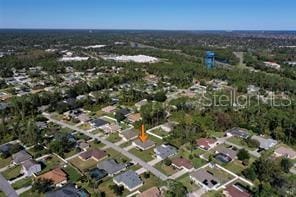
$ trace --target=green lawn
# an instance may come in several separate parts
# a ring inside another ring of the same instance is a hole
[[[45,162],[46,167],[44,169],[43,168],[41,173],[40,171],[40,174],[48,171],[54,168],[63,164],[63,163],[59,158],[54,155],[52,155],[48,157],[44,160]]]
[[[48,152],[48,150],[42,147],[39,151],[38,149],[33,147],[34,148],[31,148],[27,150],[29,154],[30,153],[33,157],[33,158],[37,158],[42,156],[43,155],[47,154]]]
[[[232,143],[243,147],[244,148],[252,151],[256,149],[257,148],[252,148],[247,146],[247,145],[244,141],[243,139],[233,136],[234,137],[230,137],[230,138],[226,140]]]
[[[96,148],[100,149],[106,145],[101,142],[97,142],[94,140],[95,141],[91,141],[89,144],[91,148]]]
[[[112,158],[118,161],[118,162],[122,162],[124,163],[128,161],[130,161],[130,159],[122,154],[121,154],[113,149],[111,148],[109,148],[105,150],[110,156]]]
[[[119,146],[122,148],[130,146],[132,143],[131,141],[126,141],[128,142],[125,142]]]
[[[232,179],[233,178],[235,178],[232,175],[216,167],[214,168],[207,167],[204,169],[212,173],[221,183],[222,184],[223,184]]]
[[[26,178],[25,178],[18,181],[12,184],[12,187],[16,190],[21,188],[30,186],[32,183],[32,178],[30,177]]]
[[[4,179],[10,180],[15,178],[19,176],[20,175],[21,167],[20,165],[15,165],[17,166],[14,166],[8,169],[3,172],[2,171],[2,175],[6,178]]]
[[[70,152],[65,152],[63,157],[64,159],[72,156],[78,153],[74,147]]]
[[[161,137],[165,137],[169,135],[170,134],[166,132],[160,128],[156,129],[155,129],[151,131],[153,133]]]
[[[208,162],[203,159],[196,157],[195,156],[192,160],[192,165],[193,163],[194,168],[198,168],[206,164]]]
[[[153,148],[152,148],[148,150],[142,151],[135,148],[132,149],[128,151],[138,157],[144,161],[148,162],[149,161],[153,160],[154,159],[153,157],[154,153]]]
[[[6,197],[5,193],[0,190],[0,197]]]
[[[192,182],[189,176],[189,174],[185,173],[187,174],[185,174],[177,179],[177,181],[181,182],[186,188],[187,188],[188,192],[191,192],[199,189],[200,187],[196,184]]]
[[[5,159],[0,157],[0,168],[2,168],[8,166],[11,162],[12,158],[11,157],[5,158]]]
[[[68,174],[70,181],[72,181],[74,183],[78,181],[81,177],[82,176],[75,168],[70,165],[66,166],[68,167],[63,168],[66,173]]]
[[[121,140],[121,137],[117,134],[119,133],[111,133],[107,138],[107,140],[113,143],[117,142]]]
[[[45,195],[41,193],[34,192],[31,190],[29,190],[25,192],[21,194],[20,193],[20,197],[42,197]]]
[[[98,163],[97,161],[93,159],[89,159],[86,161],[81,160],[79,157],[76,157],[68,161],[71,163],[71,164],[77,168],[82,172],[83,172],[89,169],[96,167],[97,163]]]
[[[176,173],[177,171],[178,173],[178,170],[174,168],[174,167],[170,165],[170,166],[165,165],[163,161],[162,161],[158,163],[154,166],[154,167],[168,176],[170,176]]]
[[[139,188],[139,191],[143,192],[144,191],[154,186],[158,187],[162,187],[160,186],[164,185],[164,182],[163,182],[152,174],[150,172],[150,177],[146,179],[145,177],[144,179],[144,174],[143,174],[140,176],[143,182],[144,182],[143,186]]]

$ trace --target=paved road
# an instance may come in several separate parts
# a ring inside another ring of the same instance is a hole
[[[120,147],[115,144],[108,141],[100,137],[87,132],[74,126],[66,124],[66,123],[53,119],[47,113],[43,113],[44,116],[51,121],[61,126],[70,128],[70,129],[78,131],[82,133],[87,136],[92,137],[90,138],[95,138],[103,143],[107,146],[110,147],[115,150],[129,158],[143,167],[159,178],[164,181],[168,179],[168,177],[164,174],[139,158]]]
[[[0,190],[4,192],[7,195],[5,196],[12,197],[16,197],[18,196],[16,192],[11,186],[7,180],[1,175],[3,174],[0,174]]]

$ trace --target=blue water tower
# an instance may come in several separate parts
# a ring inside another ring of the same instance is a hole
[[[215,67],[215,53],[211,51],[206,51],[204,61],[206,67],[210,69],[214,67]]]

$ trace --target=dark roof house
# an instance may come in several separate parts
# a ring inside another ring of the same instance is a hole
[[[113,176],[113,175],[118,173],[125,169],[126,169],[126,165],[124,164],[117,163],[114,159],[108,159],[106,160],[105,160],[101,162],[96,166],[100,169],[101,169],[105,170],[109,175]]]
[[[22,150],[12,155],[13,162],[17,164],[19,164],[27,160],[32,159],[32,157],[29,153],[24,150]]]

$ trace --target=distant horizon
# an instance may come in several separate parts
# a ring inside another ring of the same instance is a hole
[[[295,10],[296,5],[296,1],[292,0],[287,0],[283,2],[282,0],[190,0],[104,0],[97,1],[87,0],[73,0],[69,1],[63,0],[0,0],[0,29],[72,29],[131,30],[152,30],[185,31],[232,31],[236,30],[255,31],[294,31],[296,28],[296,14]]]
[[[282,32],[280,31],[287,32],[296,32],[296,28],[295,30],[291,29],[246,29],[235,29],[231,30],[217,29],[126,29],[120,29],[112,28],[114,29],[95,28],[0,28],[0,30],[76,30],[95,31],[140,31],[198,31],[203,31],[212,32],[210,31],[216,32],[220,31],[225,32],[236,32],[240,31],[247,32]]]

